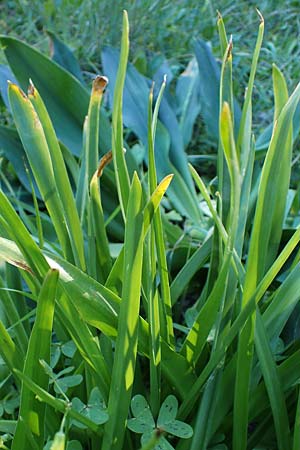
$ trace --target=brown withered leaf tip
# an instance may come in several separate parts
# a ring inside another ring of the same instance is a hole
[[[93,90],[97,92],[101,92],[102,93],[107,85],[109,81],[107,77],[103,76],[98,76],[94,79],[93,84]]]
[[[27,264],[20,262],[22,261],[13,260],[12,258],[11,263],[14,265],[28,272],[33,275],[34,275],[33,271],[31,269]]]
[[[100,160],[97,172],[97,175],[98,179],[102,175],[104,167],[112,161],[112,152],[111,150],[107,152]]]
[[[31,79],[29,79],[28,94],[29,95],[34,96],[35,94],[35,87]]]
[[[229,59],[232,54],[233,44],[232,37],[231,35],[230,40],[228,45],[227,56],[227,60]]]

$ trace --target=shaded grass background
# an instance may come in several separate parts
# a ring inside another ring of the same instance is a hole
[[[176,2],[169,0],[160,0],[114,1],[104,0],[47,0],[42,2],[35,0],[12,0],[0,3],[0,24],[1,34],[7,34],[21,38],[44,52],[49,52],[49,41],[44,30],[51,30],[74,50],[87,79],[91,79],[97,73],[101,72],[100,61],[100,52],[104,45],[118,46],[120,37],[122,10],[127,8],[131,26],[131,39],[130,60],[136,63],[140,69],[146,64],[145,59],[153,52],[163,55],[167,58],[173,72],[181,72],[192,55],[193,38],[199,37],[211,41],[215,56],[219,57],[219,43],[216,23],[217,9],[221,12],[227,29],[233,34],[234,56],[233,65],[239,68],[235,73],[235,94],[242,99],[248,76],[247,72],[251,62],[251,53],[255,43],[257,26],[256,1],[239,1],[223,0],[213,1],[183,0]],[[285,74],[289,90],[294,87],[298,77],[298,64],[300,53],[300,31],[300,0],[266,0],[259,2],[259,7],[265,18],[265,36],[262,49],[260,65],[256,80],[254,92],[254,126],[259,132],[272,120],[273,104],[271,66],[274,61]],[[255,107],[255,99],[259,99],[259,114]],[[194,137],[191,147],[198,144],[199,138]],[[4,57],[0,54],[0,61],[4,62]]]

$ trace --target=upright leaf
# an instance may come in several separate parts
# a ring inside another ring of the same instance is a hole
[[[124,268],[122,296],[118,321],[118,332],[116,342],[116,347],[108,405],[109,420],[104,431],[102,450],[117,450],[122,448],[126,426],[126,422],[129,410],[131,395],[133,384],[137,349],[138,339],[138,324],[141,287],[141,279],[143,251],[143,218],[142,191],[140,183],[136,174],[134,174],[128,203],[124,250]]]
[[[48,376],[45,372],[40,363],[41,359],[50,362],[50,347],[53,321],[56,290],[59,272],[51,269],[48,273],[43,284],[39,295],[37,308],[36,319],[31,334],[28,347],[23,373],[46,391],[48,387]],[[37,444],[37,448],[41,448],[44,442],[45,404],[38,400],[28,387],[23,384],[21,394],[21,400],[18,420],[12,446],[12,450],[27,450],[32,447],[32,440]]]

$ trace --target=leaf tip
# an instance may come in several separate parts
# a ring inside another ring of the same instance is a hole
[[[99,93],[103,93],[109,81],[107,77],[98,75],[94,80],[93,83],[93,91]]]
[[[35,96],[36,92],[35,87],[33,83],[31,77],[29,80],[28,92],[28,96]]]
[[[227,49],[227,53],[226,58],[227,62],[232,56],[232,54],[233,44],[232,35],[231,34]]]
[[[264,24],[264,20],[263,16],[259,10],[260,9],[256,8],[256,11],[259,17],[261,25],[262,24]]]
[[[27,99],[27,97],[26,95],[20,87],[14,83],[10,81],[8,81],[8,87],[9,91],[16,93],[21,94],[22,97],[26,99]]]

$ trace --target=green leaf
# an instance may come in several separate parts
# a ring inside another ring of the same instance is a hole
[[[175,114],[171,107],[167,104],[165,99],[162,99],[159,113],[165,117],[164,126],[160,120],[157,125],[157,137],[155,143],[155,150],[157,173],[159,180],[172,172],[176,175],[168,192],[168,195],[173,204],[182,214],[193,217],[197,221],[200,216],[200,212],[189,172],[181,134]],[[124,88],[123,120],[125,125],[134,131],[146,147],[148,145],[147,120],[148,111],[147,107],[149,92],[149,81],[139,73],[132,65],[128,64],[127,73]],[[105,48],[102,55],[102,59],[105,70],[105,72],[109,77],[111,84],[110,98],[114,86],[119,86],[116,80],[116,74],[118,58],[118,53],[111,48]],[[165,111],[163,115],[163,108]]]
[[[59,269],[60,277],[59,282],[65,293],[57,305],[62,315],[62,319],[66,324],[73,339],[76,340],[78,348],[85,359],[89,355],[88,362],[101,377],[101,382],[103,387],[102,394],[105,394],[105,388],[107,381],[107,368],[103,367],[103,360],[99,354],[100,361],[96,357],[98,347],[86,325],[87,323],[95,327],[114,339],[117,334],[117,317],[121,300],[117,295],[88,276],[70,263],[50,253],[47,258],[51,267]],[[196,380],[193,370],[184,357],[174,351],[162,339],[162,369],[167,379],[178,395],[183,398],[188,394],[190,385]],[[30,269],[16,245],[7,239],[0,238],[0,255],[11,264],[26,270]],[[138,344],[140,353],[149,357],[149,331],[148,324],[140,316],[139,321],[139,335]],[[77,326],[80,320],[80,327]]]
[[[89,94],[79,81],[70,74],[48,58],[30,46],[22,42],[17,39],[5,36],[0,36],[0,41],[10,66],[21,86],[25,90],[28,84],[28,80],[31,78],[45,102],[58,137],[76,156],[80,155],[82,148],[82,129],[85,116],[88,110]],[[108,151],[110,147],[110,127],[107,118],[103,114],[100,129],[100,146],[104,151]]]
[[[31,333],[23,372],[42,388],[48,389],[48,377],[42,368],[39,363],[39,359],[50,360],[50,347],[52,330],[54,313],[55,298],[58,278],[58,271],[51,269],[48,273],[43,284],[39,295],[35,322]],[[44,443],[44,438],[45,405],[39,401],[28,387],[23,384],[21,394],[21,398],[19,416],[12,446],[12,450],[19,450],[31,448],[32,443],[28,436],[26,429],[28,429],[35,443],[40,446]]]
[[[69,402],[59,399],[53,396],[43,389],[38,385],[32,381],[32,379],[28,377],[21,372],[17,370],[13,371],[31,391],[43,402],[44,402],[56,410],[64,414],[68,413],[69,417],[78,421],[85,425],[95,433],[99,433],[99,429],[97,425],[88,418],[79,413],[75,410],[71,408]]]
[[[0,431],[4,433],[7,433],[14,434],[17,421],[13,420],[0,420]]]
[[[133,397],[131,401],[131,407],[132,413],[135,417],[131,419],[128,419],[127,423],[127,427],[132,431],[136,433],[144,433],[153,430],[155,426],[155,423],[149,406],[146,400],[143,396],[138,394]]]
[[[46,137],[44,133],[43,128],[38,116],[29,100],[21,90],[15,85],[9,84],[9,98],[16,126],[25,149],[28,159],[42,196],[44,200],[52,220],[59,240],[63,250],[68,257],[71,257],[71,248],[67,229],[55,179],[51,158]]]
[[[27,190],[27,191],[31,192],[31,187],[25,169],[25,162],[28,166],[28,161],[21,142],[17,132],[15,129],[4,126],[0,126],[0,148],[3,154],[12,165],[20,182]],[[34,182],[35,192],[39,199],[41,198],[36,185],[35,180]],[[30,167],[29,169],[29,173],[32,174]]]
[[[52,32],[47,29],[47,34],[50,38],[51,52],[52,60],[54,61],[73,75],[83,84],[84,80],[82,74],[78,61],[74,55],[73,51]]]
[[[173,420],[173,421],[166,423],[163,424],[162,427],[166,432],[180,438],[187,439],[191,438],[193,434],[193,430],[191,426],[181,421],[177,420]]]
[[[132,412],[135,417],[148,422],[153,428],[155,425],[154,420],[148,404],[146,400],[142,395],[138,394],[133,397],[131,401],[131,408]]]
[[[259,360],[265,383],[266,388],[268,393],[274,421],[277,440],[278,450],[284,450],[291,447],[291,439],[290,434],[288,413],[283,391],[277,368],[271,351],[266,332],[260,313],[257,311],[256,319],[255,346]]]
[[[103,400],[100,393],[99,389],[96,387],[92,389],[87,405],[86,405],[78,398],[72,398],[72,408],[98,425],[103,424],[108,421],[108,415],[103,403]],[[88,428],[77,421],[73,421],[73,424],[80,428]]]
[[[177,414],[178,408],[178,402],[175,396],[171,395],[169,395],[164,401],[160,409],[157,421],[157,426],[160,427],[164,428],[164,425],[175,420]]]
[[[53,171],[55,175],[55,183],[57,187],[58,195],[61,201],[63,212],[63,217],[68,228],[70,241],[76,264],[84,270],[85,268],[85,262],[83,236],[74,198],[71,185],[60,146],[56,137],[54,129],[43,101],[34,85],[31,82],[29,89],[28,97],[35,109],[41,122],[44,132],[48,147],[48,151],[51,159]],[[33,149],[28,149],[27,152],[30,163],[33,168],[32,161],[36,158],[36,154]],[[40,177],[47,178],[47,173],[41,171],[38,177],[36,171],[34,171],[37,183],[40,187],[41,184]],[[48,173],[48,183],[51,184],[51,178]],[[42,196],[45,192],[41,189]],[[24,146],[26,150],[26,144],[24,140]],[[47,170],[51,170],[49,166]]]
[[[198,64],[194,57],[189,63],[184,71],[179,76],[176,86],[176,97],[178,101],[178,108],[180,116],[179,121],[179,125],[183,140],[184,148],[190,143],[195,122],[201,109],[199,99],[199,94],[200,84]]]
[[[123,27],[120,59],[117,74],[114,93],[112,123],[112,150],[116,181],[120,204],[124,220],[125,221],[127,205],[129,194],[129,177],[124,155],[123,134],[123,118],[122,114],[123,100],[123,93],[129,49],[129,26],[127,12],[123,11]]]
[[[83,379],[82,375],[78,374],[76,375],[72,375],[57,379],[54,385],[54,389],[57,394],[60,394],[61,392],[65,393],[67,392],[69,388],[77,386],[83,381]]]
[[[122,300],[118,320],[118,332],[116,340],[116,346],[108,406],[108,411],[110,419],[105,427],[103,439],[102,450],[112,449],[117,450],[122,448],[132,389],[133,385],[138,339],[139,308],[140,304],[141,286],[141,278],[143,251],[143,215],[142,192],[141,185],[136,173],[133,177],[128,204],[125,234]]]

